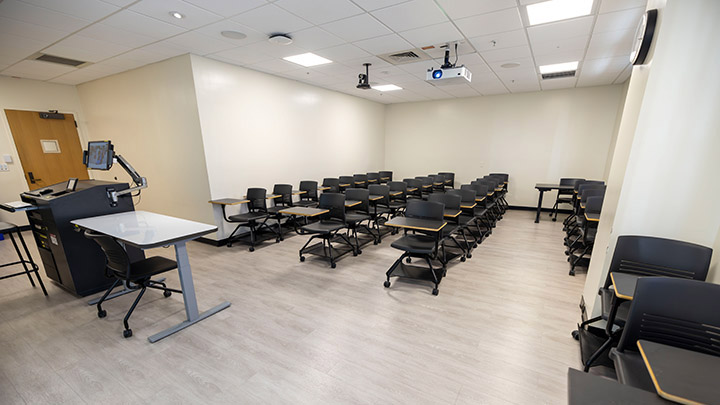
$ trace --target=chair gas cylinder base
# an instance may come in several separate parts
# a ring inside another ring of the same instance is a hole
[[[18,260],[13,262],[7,263],[0,265],[0,268],[3,268],[16,265],[23,265],[23,271],[7,275],[0,275],[0,280],[18,276],[25,274],[28,278],[32,287],[37,287],[36,286],[31,274],[34,273],[41,288],[45,296],[49,295],[39,274],[39,267],[34,261],[25,242],[19,227],[14,224],[5,222],[0,222],[0,233],[7,235],[11,241],[18,257]],[[15,238],[16,234],[25,253],[25,258],[23,256]]]

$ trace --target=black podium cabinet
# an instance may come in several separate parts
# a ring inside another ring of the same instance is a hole
[[[77,232],[70,221],[77,219],[130,211],[135,210],[130,195],[120,196],[114,205],[107,193],[112,190],[119,191],[129,188],[129,184],[94,180],[80,180],[74,191],[66,190],[66,183],[60,183],[38,190],[21,194],[21,200],[38,208],[26,212],[47,276],[72,293],[81,296],[89,295],[107,289],[114,280],[105,276],[105,255],[96,243],[84,237],[83,232]],[[126,248],[132,261],[144,258],[144,254],[141,250],[128,246]]]

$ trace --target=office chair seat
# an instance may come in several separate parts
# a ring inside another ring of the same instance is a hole
[[[442,231],[442,236],[445,237],[450,235],[458,229],[459,227],[458,225],[454,224],[447,223],[443,228]]]
[[[267,218],[269,214],[262,212],[250,212],[246,213],[238,214],[229,216],[228,219],[233,222],[245,222],[261,220]]]
[[[294,202],[292,203],[296,206],[305,207],[315,207],[319,204],[318,203],[317,201],[305,200],[299,200],[301,201]]]
[[[428,255],[433,253],[435,246],[436,239],[433,237],[415,234],[416,235],[406,235],[398,239],[391,244],[392,247],[401,250],[403,250],[412,254],[424,254]]]
[[[629,351],[619,352],[614,348],[610,350],[609,356],[613,360],[618,381],[622,384],[652,392],[656,392],[655,388],[643,359],[639,352],[631,352]]]
[[[353,224],[361,222],[366,220],[370,220],[371,218],[369,215],[360,213],[352,212],[348,212],[350,213],[346,213],[346,220],[349,224]]]
[[[341,222],[333,220],[322,220],[317,222],[302,226],[301,229],[307,233],[328,234],[344,228],[346,225]]]
[[[474,222],[475,217],[470,215],[461,214],[458,219],[460,224],[460,225],[465,226],[469,225],[473,220]]]
[[[403,208],[407,205],[406,204],[405,202],[396,201],[398,202],[392,201],[389,203],[389,207],[392,209],[396,209],[395,210]]]
[[[473,214],[477,217],[479,217],[484,215],[487,213],[488,209],[483,207],[476,207],[473,212]]]
[[[177,264],[175,261],[158,256],[147,258],[130,264],[130,281],[135,281],[145,279],[164,272],[177,268]]]

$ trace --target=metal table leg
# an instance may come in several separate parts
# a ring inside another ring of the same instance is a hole
[[[539,197],[538,201],[536,217],[534,222],[537,223],[539,223],[539,217],[540,219],[542,205],[543,195],[545,191],[546,190],[540,189],[539,190]]]

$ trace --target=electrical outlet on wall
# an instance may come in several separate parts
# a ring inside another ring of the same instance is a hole
[[[4,163],[3,163],[1,164],[0,165],[0,171],[9,171],[9,169],[8,164]]]

